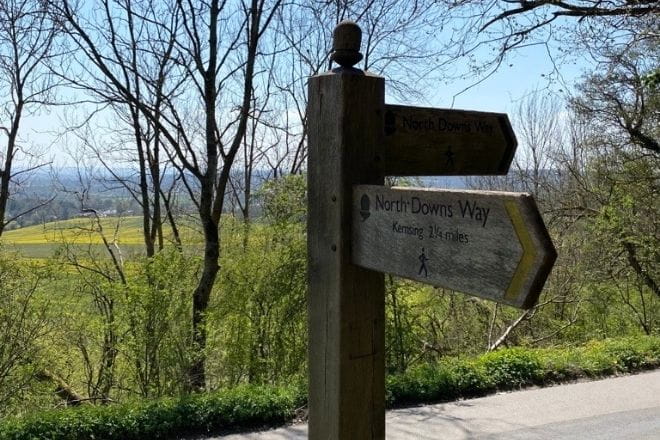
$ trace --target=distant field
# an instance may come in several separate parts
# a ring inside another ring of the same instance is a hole
[[[2,243],[28,258],[45,258],[52,256],[54,252],[64,244],[71,246],[82,251],[90,250],[103,252],[103,242],[100,230],[110,242],[115,240],[124,253],[141,253],[143,249],[143,242],[142,221],[141,217],[134,216],[121,218],[111,217],[101,219],[100,228],[94,219],[79,218],[37,225],[6,231],[2,237]],[[200,239],[199,233],[189,226],[179,225],[183,243],[193,245],[199,243]],[[171,229],[166,227],[164,233],[166,242],[171,242],[172,236]]]

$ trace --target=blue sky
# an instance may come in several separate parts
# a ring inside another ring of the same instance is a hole
[[[398,100],[390,96],[386,97],[387,103],[473,110],[511,113],[521,98],[537,89],[542,93],[551,93],[560,94],[571,86],[589,66],[587,61],[579,61],[575,64],[571,63],[563,63],[560,67],[563,83],[556,81],[549,81],[549,76],[553,71],[553,65],[545,49],[540,46],[533,46],[514,53],[507,62],[502,64],[497,72],[482,82],[459,93],[475,82],[474,78],[449,82],[438,81],[437,86],[432,86],[425,93],[425,102]],[[47,114],[43,113],[37,116],[26,118],[22,135],[23,139],[40,146],[57,164],[70,165],[72,160],[65,155],[61,144],[55,145],[53,134],[61,125],[61,116],[63,109],[57,108]]]
[[[590,66],[586,59],[563,63],[558,68],[562,77],[557,77],[551,60],[546,50],[540,46],[534,46],[525,49],[519,50],[512,54],[509,60],[501,65],[497,72],[473,87],[468,87],[479,80],[473,78],[469,78],[462,81],[454,81],[447,84],[441,82],[438,87],[434,87],[428,91],[426,102],[421,103],[396,101],[396,103],[407,105],[415,105],[483,111],[501,112],[506,113],[511,112],[516,105],[524,96],[537,90],[541,93],[555,94],[560,95],[569,90],[580,77]],[[388,102],[394,103],[394,98],[388,96]]]

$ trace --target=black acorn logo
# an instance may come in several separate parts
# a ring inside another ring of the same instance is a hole
[[[361,198],[360,203],[360,214],[362,218],[362,221],[365,221],[370,215],[370,200],[368,196],[369,195],[364,194]]]

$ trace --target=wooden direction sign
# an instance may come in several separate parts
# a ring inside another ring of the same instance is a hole
[[[506,114],[392,105],[385,105],[385,174],[401,176],[408,175],[420,176],[443,175],[503,175],[507,173],[517,146],[517,141]]]
[[[352,261],[359,266],[482,297],[521,308],[529,308],[535,304],[557,256],[555,250],[532,197],[523,193],[491,192],[482,191],[393,188],[373,185],[355,185],[353,189]]]

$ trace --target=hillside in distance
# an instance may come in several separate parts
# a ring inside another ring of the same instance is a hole
[[[94,218],[82,217],[65,220],[48,222],[6,231],[0,240],[1,244],[7,249],[14,250],[25,257],[34,258],[46,258],[52,256],[57,249],[65,247],[71,247],[80,250],[85,249],[96,252],[103,251],[103,236],[109,242],[130,253],[143,253],[142,217],[137,216],[127,217],[103,217],[97,222]],[[192,224],[182,222],[177,225],[183,244],[189,246],[194,246],[202,242],[200,231]],[[169,225],[164,225],[164,242],[166,246],[173,244],[173,234]]]

